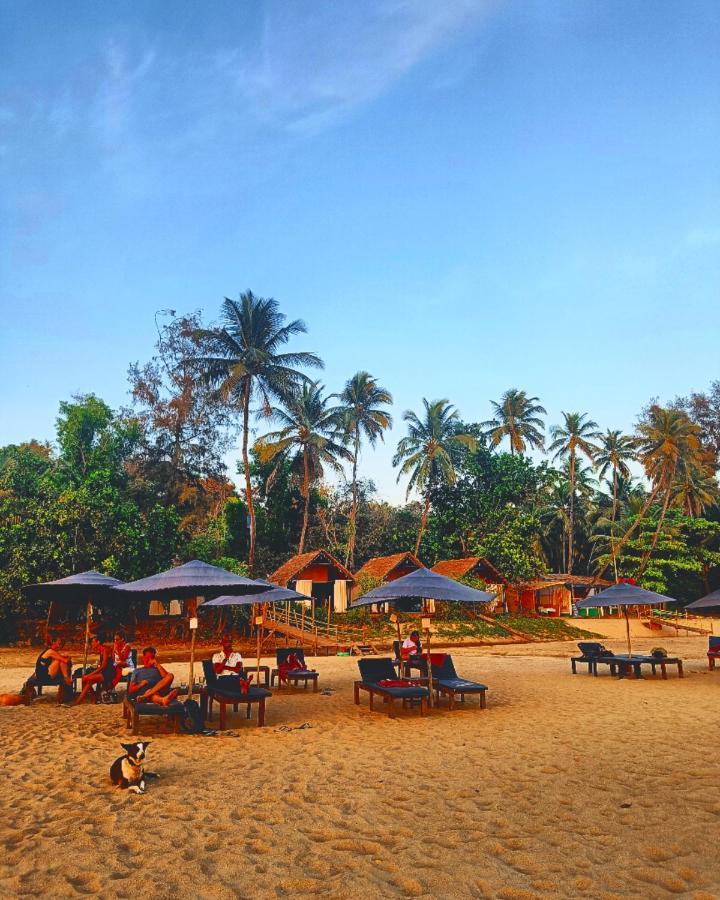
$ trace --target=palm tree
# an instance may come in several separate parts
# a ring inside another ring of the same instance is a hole
[[[491,401],[495,414],[494,418],[482,423],[482,427],[487,429],[486,434],[492,446],[497,447],[505,437],[509,438],[511,454],[524,452],[528,444],[533,448],[541,450],[544,446],[544,421],[538,416],[546,414],[545,408],[537,403],[538,397],[527,397],[525,390],[510,389],[503,394],[499,403]]]
[[[654,488],[664,495],[659,520],[650,546],[643,556],[638,575],[642,574],[655,547],[664,522],[668,507],[675,491],[678,476],[682,476],[701,465],[700,429],[686,414],[676,409],[652,405],[648,411],[648,416],[637,426],[639,457]]]
[[[551,436],[553,441],[549,448],[549,452],[554,453],[554,458],[567,457],[569,465],[568,470],[570,492],[568,526],[568,574],[572,574],[574,533],[575,477],[577,453],[582,453],[593,463],[599,448],[591,441],[600,437],[597,423],[587,419],[587,413],[563,413],[564,425],[551,426]]]
[[[461,446],[474,450],[477,446],[477,439],[472,435],[458,432],[459,414],[446,398],[430,402],[423,398],[424,414],[422,419],[409,409],[403,415],[403,420],[408,423],[408,435],[399,441],[392,466],[401,466],[397,480],[410,473],[407,491],[408,496],[415,487],[424,497],[424,506],[414,551],[417,556],[427,522],[432,488],[443,482],[450,484],[455,483],[456,475],[451,454]]]
[[[277,460],[277,465],[269,478],[273,479],[286,459],[290,461],[292,471],[304,501],[303,523],[297,553],[303,553],[309,518],[310,494],[313,485],[323,477],[326,466],[338,472],[343,471],[339,460],[352,461],[352,455],[342,442],[345,436],[339,427],[336,410],[328,406],[329,398],[323,397],[323,386],[316,382],[302,383],[284,398],[283,408],[273,407],[269,414],[282,427],[259,438],[254,446],[261,463]]]
[[[696,465],[702,454],[699,437],[699,428],[682,412],[676,409],[652,405],[643,421],[638,425],[636,443],[639,459],[651,484],[651,488],[644,503],[615,549],[616,557],[640,525],[650,507],[659,495],[664,496],[660,516],[650,547],[643,556],[638,575],[642,574],[657,543],[667,510],[677,485],[677,474],[687,470]],[[609,565],[609,560],[597,574],[600,579]]]
[[[241,294],[237,301],[225,298],[222,308],[222,327],[199,330],[198,335],[207,348],[207,354],[197,361],[206,378],[218,386],[222,395],[242,412],[242,452],[246,498],[250,528],[250,542],[248,560],[249,574],[253,574],[256,535],[255,516],[248,449],[250,405],[257,400],[266,416],[271,410],[271,400],[280,400],[309,379],[297,367],[323,368],[323,364],[318,356],[309,352],[278,352],[295,335],[307,332],[305,323],[298,319],[286,323],[286,316],[280,312],[278,303],[274,299],[255,296],[250,290]]]
[[[358,505],[358,494],[357,471],[361,440],[363,436],[367,439],[371,446],[375,446],[378,438],[383,439],[383,431],[392,426],[392,417],[381,407],[393,404],[392,395],[386,389],[379,385],[377,380],[366,371],[360,371],[347,381],[341,393],[330,395],[340,400],[341,405],[338,409],[338,413],[348,436],[352,441],[353,448],[352,459],[352,500],[349,521],[345,565],[353,569]]]
[[[621,431],[608,429],[601,439],[600,447],[595,459],[596,464],[599,470],[599,478],[605,478],[609,471],[612,471],[612,508],[611,519],[614,523],[617,514],[619,477],[626,479],[630,478],[631,473],[627,463],[635,458],[635,443],[632,437],[622,434]]]

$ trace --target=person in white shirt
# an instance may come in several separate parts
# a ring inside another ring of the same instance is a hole
[[[408,637],[406,637],[402,644],[402,648],[408,656],[415,656],[420,654],[421,648],[420,636],[418,631],[412,631]]]
[[[232,644],[232,637],[229,633],[225,633],[222,638],[222,649],[212,657],[212,661],[214,669],[218,678],[227,677],[236,677],[243,671],[243,659],[240,653],[234,650]]]

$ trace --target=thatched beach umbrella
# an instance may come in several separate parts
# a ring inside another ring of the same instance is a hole
[[[720,588],[692,602],[685,607],[686,610],[690,610],[702,612],[716,610],[720,607]]]
[[[163,596],[196,601],[208,595],[256,595],[270,590],[268,584],[237,575],[219,567],[198,560],[194,560],[161,573],[119,586],[115,590],[149,596]],[[196,628],[192,628],[189,679],[189,696],[192,696],[193,689],[195,640]]]
[[[410,599],[430,599],[449,602],[476,603],[488,603],[495,599],[495,594],[475,589],[426,568],[420,568],[406,575],[373,589],[352,603],[350,608],[356,608],[380,602],[396,603]],[[428,655],[428,677],[432,677],[432,669],[430,661],[430,632],[429,627],[426,632],[426,651]],[[432,705],[432,688],[428,702]]]
[[[90,629],[93,610],[93,602],[109,598],[111,589],[122,585],[123,581],[93,570],[83,572],[45,583],[27,585],[22,589],[26,596],[36,599],[55,601],[60,600],[70,601],[75,600],[84,600],[86,604],[86,615],[83,660],[83,673],[87,665],[87,659]]]
[[[578,609],[620,607],[626,620],[626,628],[628,655],[632,656],[628,608],[634,606],[657,606],[678,602],[672,598],[643,588],[637,585],[625,582],[613,585],[594,595],[576,603]]]

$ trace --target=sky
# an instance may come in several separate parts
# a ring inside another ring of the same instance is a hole
[[[604,428],[630,429],[645,403],[707,388],[720,374],[720,10],[717,0],[366,0],[270,2],[112,2],[1,0],[0,13],[0,444],[53,437],[59,401],[92,391],[115,408],[127,404],[127,364],[152,356],[157,310],[200,311],[212,322],[224,298],[248,290],[277,299],[287,316],[305,319],[309,332],[292,346],[320,353],[326,364],[322,382],[334,392],[358,369],[368,370],[393,393],[395,424],[382,447],[364,451],[360,469],[389,501],[403,499],[390,459],[404,429],[402,411],[421,408],[422,399],[449,398],[467,422],[489,419],[491,401],[513,386],[540,398],[553,424],[564,410],[586,412]]]

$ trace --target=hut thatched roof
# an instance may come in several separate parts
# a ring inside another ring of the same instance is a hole
[[[385,556],[372,558],[365,563],[355,574],[356,579],[363,575],[368,575],[376,578],[385,579],[392,571],[405,562],[409,563],[416,569],[423,568],[423,564],[415,555],[410,552],[403,552]]]
[[[329,553],[323,550],[317,550],[293,556],[289,559],[269,576],[268,581],[285,588],[290,581],[295,580],[302,571],[312,565],[329,565],[334,567],[343,575],[344,579],[354,582],[355,578],[345,566]]]
[[[508,580],[484,557],[476,556],[464,558],[440,561],[432,567],[432,571],[455,579],[463,577],[477,570],[477,575],[492,584],[509,584]]]

